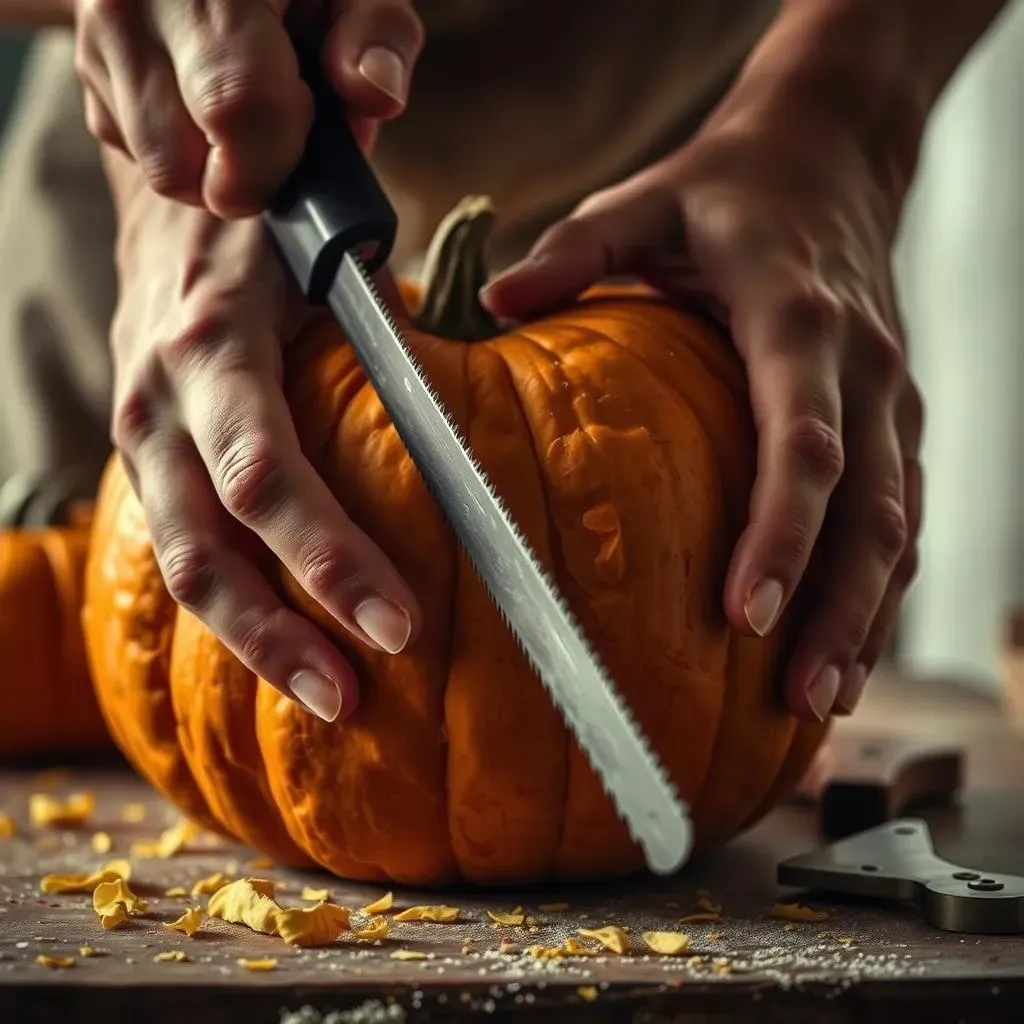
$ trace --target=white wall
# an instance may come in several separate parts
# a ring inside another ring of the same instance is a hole
[[[962,672],[993,688],[998,685],[1000,629],[1008,605],[1024,601],[1024,414],[1020,397],[1024,378],[1024,0],[1015,0],[953,81],[931,123],[920,174],[907,216],[897,256],[897,273],[908,330],[911,362],[926,398],[928,414],[924,453],[926,496],[921,572],[905,606],[899,648],[911,667],[925,671]]]

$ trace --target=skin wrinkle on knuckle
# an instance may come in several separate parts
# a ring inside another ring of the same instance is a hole
[[[267,133],[284,122],[290,113],[289,107],[271,81],[254,66],[239,63],[232,55],[209,55],[192,71],[196,79],[195,100],[198,111],[198,119],[207,133],[217,139],[230,138],[237,130],[249,130],[258,126],[262,133]]]
[[[812,546],[812,536],[808,525],[803,519],[791,518],[778,529],[772,532],[767,550],[771,553],[772,564],[780,568],[797,566],[803,563]],[[784,578],[780,581],[785,583],[789,572],[773,571],[772,575]]]
[[[255,670],[261,675],[273,661],[275,655],[283,645],[279,643],[280,635],[274,616],[268,616],[256,620],[249,624],[241,626],[237,643],[240,659],[249,667]]]
[[[213,553],[190,541],[179,540],[163,545],[158,557],[165,585],[169,595],[179,605],[191,611],[196,611],[206,606],[217,586],[217,576],[214,566]]]
[[[822,419],[814,415],[804,415],[793,419],[785,433],[784,446],[801,476],[822,489],[831,491],[842,477],[845,466],[843,443],[837,431]]]
[[[150,188],[159,195],[172,199],[192,191],[196,182],[190,174],[178,148],[174,145],[168,145],[148,143],[144,146],[137,145],[133,147],[133,155],[137,164],[142,171]]]
[[[322,599],[341,593],[354,593],[363,587],[364,574],[353,561],[349,544],[335,545],[326,544],[324,539],[310,545],[300,553],[298,560],[299,581],[314,598]]]
[[[261,522],[282,504],[285,495],[286,485],[283,462],[269,438],[257,434],[253,436],[231,437],[217,457],[214,477],[218,493],[224,506],[236,519],[246,524]]]

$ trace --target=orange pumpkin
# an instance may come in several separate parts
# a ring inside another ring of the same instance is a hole
[[[90,529],[90,507],[81,503],[72,504],[51,481],[19,476],[6,481],[0,496],[0,715],[0,757],[91,753],[111,749],[111,741],[98,708],[90,679],[80,621]]]
[[[505,883],[621,875],[642,868],[642,857],[448,529],[336,325],[322,320],[287,355],[286,389],[303,447],[354,520],[386,551],[417,593],[426,617],[421,637],[398,656],[374,653],[351,639],[279,568],[282,592],[333,636],[360,672],[365,689],[357,714],[343,723],[325,724],[256,679],[190,614],[175,607],[163,587],[138,504],[116,460],[101,485],[87,586],[87,636],[96,687],[111,730],[128,757],[182,811],[287,863],[314,862],[346,878],[428,885],[456,882]],[[482,238],[492,218],[488,204],[469,200],[442,226],[430,257],[423,313],[407,334],[441,396],[602,655],[692,811],[699,846],[720,843],[752,823],[797,782],[823,734],[782,711],[776,678],[785,629],[765,640],[736,635],[723,616],[722,593],[728,554],[744,523],[754,470],[755,445],[742,366],[719,330],[654,296],[634,289],[601,289],[560,313],[506,333],[487,321],[474,296],[483,279]]]

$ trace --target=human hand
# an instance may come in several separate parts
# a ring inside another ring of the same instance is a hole
[[[282,386],[282,351],[298,333],[308,311],[268,246],[259,218],[223,222],[205,211],[164,199],[142,186],[124,207],[118,246],[120,298],[111,337],[115,371],[113,439],[144,510],[158,563],[170,595],[204,622],[248,668],[328,721],[354,710],[358,700],[357,677],[338,649],[308,618],[286,607],[256,563],[254,538],[262,542],[310,596],[356,637],[376,650],[400,651],[420,627],[420,612],[412,592],[386,557],[345,513],[302,452]]]
[[[920,446],[923,412],[919,394],[908,376],[890,272],[890,250],[897,218],[889,197],[856,141],[835,117],[799,99],[779,104],[746,98],[724,105],[690,144],[654,167],[585,201],[574,213],[544,233],[527,258],[490,283],[482,297],[496,315],[520,319],[570,300],[593,282],[612,275],[638,275],[670,295],[701,294],[729,327],[746,368],[759,444],[757,474],[746,527],[732,555],[723,598],[732,625],[748,633],[767,634],[802,580],[809,606],[788,667],[784,690],[791,711],[805,720],[852,712],[894,626],[904,590],[915,573],[921,499]]]
[[[76,66],[84,87],[87,123],[95,138],[125,152],[137,162],[154,192],[208,209],[222,218],[254,215],[264,206],[300,159],[311,122],[313,100],[301,76],[286,24],[322,42],[324,69],[364,148],[371,148],[380,121],[394,117],[404,109],[413,68],[423,43],[423,28],[410,0],[205,0],[200,4],[177,0],[74,0],[77,27]]]

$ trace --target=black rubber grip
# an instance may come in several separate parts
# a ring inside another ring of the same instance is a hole
[[[314,96],[315,113],[304,153],[294,172],[262,216],[275,242],[307,298],[314,302],[324,301],[345,251],[355,251],[370,272],[386,263],[393,246],[397,225],[397,215],[353,136],[339,98],[325,80],[316,49],[296,45],[301,71]]]

